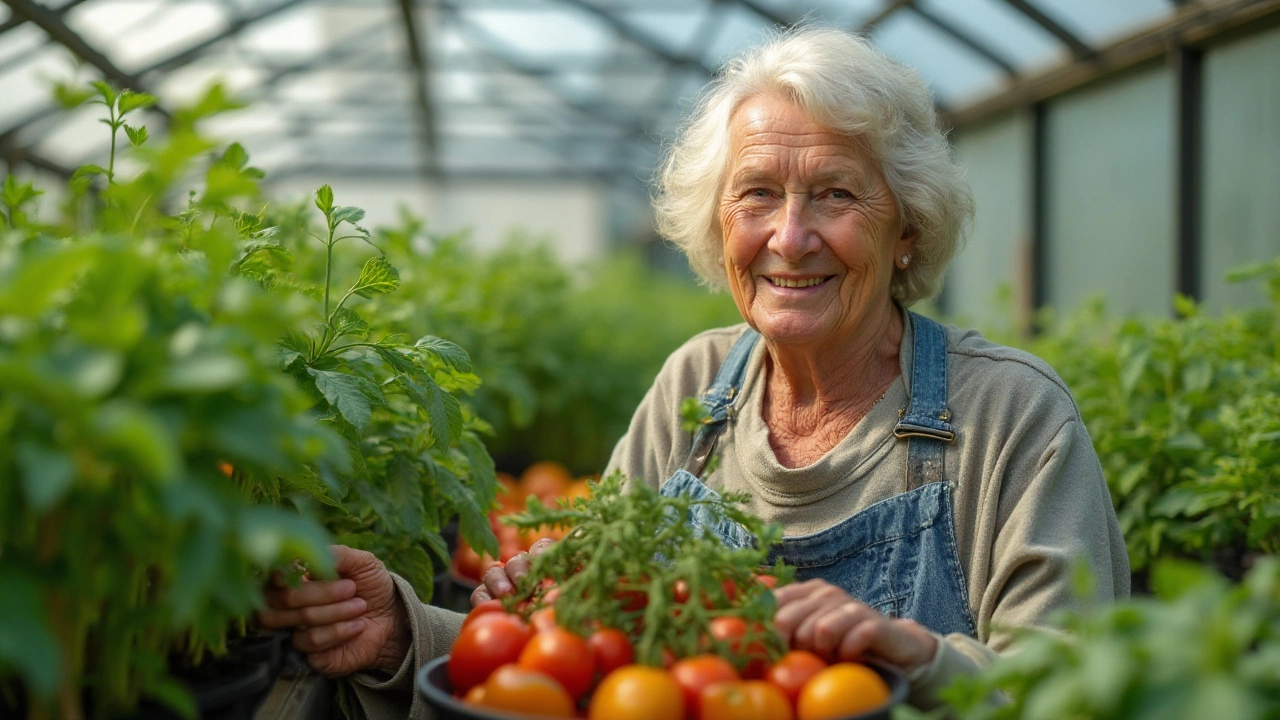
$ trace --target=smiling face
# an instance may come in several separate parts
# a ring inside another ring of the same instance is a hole
[[[916,236],[904,227],[896,202],[878,166],[863,147],[846,136],[827,130],[791,101],[763,95],[746,101],[737,109],[730,122],[730,157],[719,208],[725,266],[731,291],[741,315],[766,338],[778,343],[822,346],[852,341],[894,312],[889,283],[902,255],[912,253]]]

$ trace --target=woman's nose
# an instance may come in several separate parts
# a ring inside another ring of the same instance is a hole
[[[796,261],[808,254],[818,250],[821,242],[814,226],[807,194],[787,193],[783,207],[776,216],[776,223],[769,246],[771,250],[781,257],[789,261]]]

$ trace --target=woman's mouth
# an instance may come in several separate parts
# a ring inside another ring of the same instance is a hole
[[[828,276],[804,278],[789,278],[765,276],[766,280],[775,287],[786,288],[806,288],[820,285],[832,276]]]

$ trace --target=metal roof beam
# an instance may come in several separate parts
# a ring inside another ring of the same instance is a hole
[[[1008,77],[1016,77],[1018,73],[1013,63],[967,32],[962,30],[943,18],[913,2],[907,2],[908,7],[919,17],[951,37],[969,49],[1003,70]]]
[[[427,38],[418,24],[413,0],[398,0],[405,36],[407,60],[412,72],[412,76],[418,125],[417,129],[424,176],[431,177],[436,170],[438,147],[436,114],[433,106],[429,53],[424,51]]]
[[[1096,51],[1056,21],[1046,15],[1034,5],[1026,0],[1003,0],[1009,5],[1037,24],[1043,29],[1053,35],[1068,47],[1076,58],[1083,59],[1094,56]]]
[[[146,92],[145,85],[138,76],[127,73],[122,70],[65,24],[59,14],[31,0],[4,0],[16,15],[24,17],[38,26],[55,41],[67,48],[77,56],[97,68],[109,80],[113,81],[123,88],[129,88],[139,92]],[[167,118],[170,114],[157,104],[152,106],[152,110]]]
[[[876,13],[864,21],[856,28],[855,32],[860,35],[869,33],[886,20],[897,11],[911,4],[912,0],[891,0]]]
[[[639,46],[656,56],[661,58],[674,67],[699,69],[709,76],[715,75],[715,69],[709,66],[702,60],[673,53],[646,35],[625,22],[613,13],[583,0],[562,0],[563,3],[577,8],[599,19],[621,37]]]
[[[24,16],[16,13],[0,24],[0,35],[24,24],[28,19]],[[70,10],[86,1],[87,0],[70,0],[55,8],[51,8],[50,12],[60,17]]]

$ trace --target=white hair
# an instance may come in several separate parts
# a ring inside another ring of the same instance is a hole
[[[894,274],[890,294],[905,306],[936,294],[973,211],[973,201],[961,168],[953,161],[951,147],[940,127],[930,91],[915,72],[896,63],[858,35],[833,28],[807,27],[789,30],[736,58],[708,85],[676,141],[667,148],[655,182],[653,201],[658,232],[681,249],[704,284],[719,289],[727,286],[717,208],[729,160],[729,123],[733,114],[747,99],[769,95],[784,97],[805,110],[817,122],[835,132],[854,138],[871,152],[897,202],[900,216],[919,235],[910,265]]]

